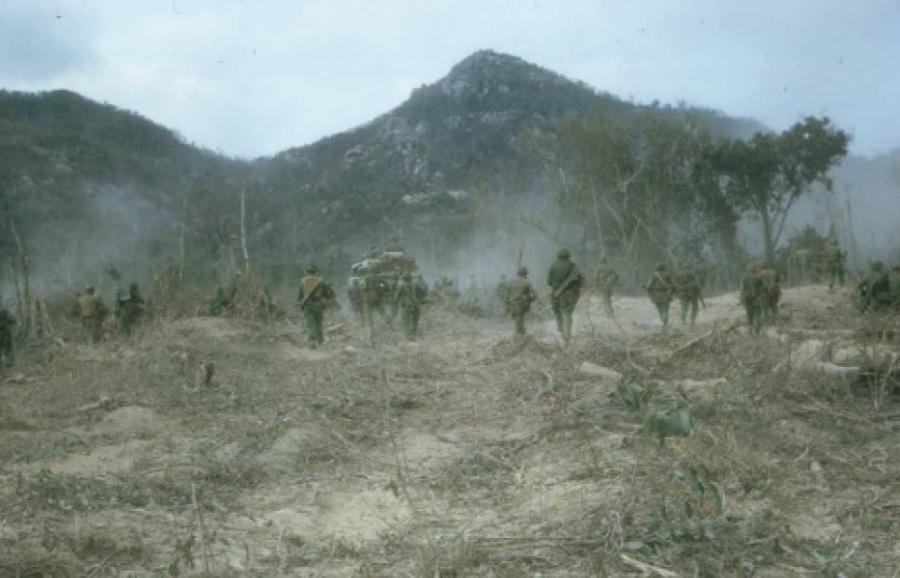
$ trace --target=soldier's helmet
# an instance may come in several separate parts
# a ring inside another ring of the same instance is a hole
[[[520,266],[517,270],[517,275],[520,277],[526,277],[528,274],[528,268],[524,266]]]
[[[85,290],[85,293],[89,295],[93,295],[95,291],[95,289],[93,286],[89,285],[88,285]]]
[[[570,251],[566,248],[561,248],[558,252],[558,257],[562,259],[566,259],[570,258]]]
[[[318,271],[318,267],[315,265],[310,265],[305,268],[307,274],[316,274]]]
[[[872,271],[879,272],[883,270],[884,266],[882,261],[878,260],[872,262],[871,267]]]

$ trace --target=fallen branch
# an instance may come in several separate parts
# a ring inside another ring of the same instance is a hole
[[[666,361],[671,361],[677,356],[692,349],[699,344],[716,335],[721,333],[723,335],[735,330],[742,325],[739,321],[733,321],[732,323],[728,324],[723,327],[715,326],[711,329],[697,337],[693,338],[683,345],[674,350],[669,356]]]
[[[193,511],[197,521],[200,537],[201,554],[204,567],[204,576],[211,576],[208,553],[207,534],[205,525],[202,514],[198,506],[196,495],[196,486],[192,481],[191,486],[191,498]]]
[[[666,578],[678,578],[680,575],[672,571],[645,563],[630,557],[624,554],[620,554],[622,561],[628,566],[640,571],[643,575],[658,576]]]

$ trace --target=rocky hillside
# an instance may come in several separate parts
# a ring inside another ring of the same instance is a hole
[[[760,129],[759,123],[726,117],[716,112],[702,109],[638,106],[512,56],[480,50],[457,64],[443,79],[415,90],[408,100],[395,109],[365,125],[305,147],[288,150],[263,163],[266,183],[288,202],[297,203],[306,230],[342,237],[359,231],[359,223],[395,225],[412,221],[432,228],[435,209],[448,213],[468,211],[472,192],[522,194],[536,187],[527,141],[535,135],[553,138],[563,121],[593,115],[627,116],[645,112],[678,120],[690,116],[703,122],[713,133],[743,136]]]

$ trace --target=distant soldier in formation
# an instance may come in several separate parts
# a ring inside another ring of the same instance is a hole
[[[94,286],[88,286],[85,291],[78,299],[77,307],[86,338],[92,343],[99,343],[103,338],[103,322],[107,315],[108,311],[101,298],[96,295]]]
[[[769,263],[764,262],[757,268],[757,274],[760,279],[762,290],[760,297],[760,311],[761,321],[771,322],[777,319],[780,301],[782,295],[781,284],[781,275]]]
[[[256,307],[258,316],[267,323],[271,323],[274,320],[284,318],[285,312],[279,303],[277,298],[272,294],[271,289],[268,285],[264,285],[259,290],[256,297]]]
[[[573,329],[573,313],[580,296],[580,292],[584,282],[584,277],[578,268],[571,260],[569,250],[564,248],[559,250],[557,260],[551,265],[548,275],[548,284],[551,290],[551,304],[556,320],[558,330],[567,344],[571,340]]]
[[[869,272],[865,277],[860,288],[862,299],[862,310],[865,312],[881,311],[889,308],[892,300],[890,278],[881,261],[875,261],[871,263]]]
[[[691,326],[695,324],[702,295],[701,287],[696,275],[692,269],[689,268],[679,273],[676,279],[676,294],[680,302],[681,308],[681,312],[680,319],[682,324],[686,324],[689,318]]]
[[[824,259],[828,277],[828,284],[829,290],[833,290],[836,283],[841,288],[845,282],[845,268],[846,254],[841,249],[838,242],[832,238],[827,241],[824,253]]]
[[[517,271],[517,278],[510,282],[507,289],[505,297],[505,308],[514,321],[516,335],[526,335],[525,317],[530,310],[533,302],[537,300],[537,295],[533,287],[527,278],[528,274],[528,270],[525,266],[520,266]]]
[[[414,277],[411,273],[407,272],[402,277],[397,286],[395,299],[399,306],[401,325],[407,337],[411,339],[417,336],[421,307],[427,297],[428,291],[427,285],[419,275]]]
[[[745,310],[749,329],[753,333],[759,333],[761,326],[761,306],[763,291],[762,281],[758,273],[757,265],[749,264],[741,278],[740,285],[740,300]]]
[[[5,367],[13,367],[15,360],[15,336],[14,332],[16,324],[16,320],[13,315],[4,305],[0,304],[0,359]]]
[[[323,325],[325,309],[334,301],[335,296],[332,288],[318,276],[318,270],[316,266],[307,266],[306,271],[306,276],[301,280],[298,297],[298,304],[303,312],[310,345],[314,349],[324,344],[324,329]]]
[[[605,310],[610,317],[614,316],[614,311],[612,301],[612,297],[619,283],[619,275],[609,264],[607,258],[603,257],[601,260],[595,277],[595,281],[604,303]]]
[[[650,298],[657,310],[664,329],[668,327],[669,319],[669,310],[675,291],[674,282],[664,263],[659,263],[656,268],[647,284],[646,289]]]
[[[139,291],[139,287],[137,283],[131,283],[127,293],[121,293],[117,296],[115,316],[118,323],[120,334],[127,337],[133,336],[135,330],[140,321],[144,311],[145,302]]]

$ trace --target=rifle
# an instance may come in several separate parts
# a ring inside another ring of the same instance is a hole
[[[573,266],[573,269],[564,281],[558,288],[554,290],[552,294],[553,298],[559,298],[564,291],[573,283],[583,276],[579,270],[578,270],[577,266]]]

